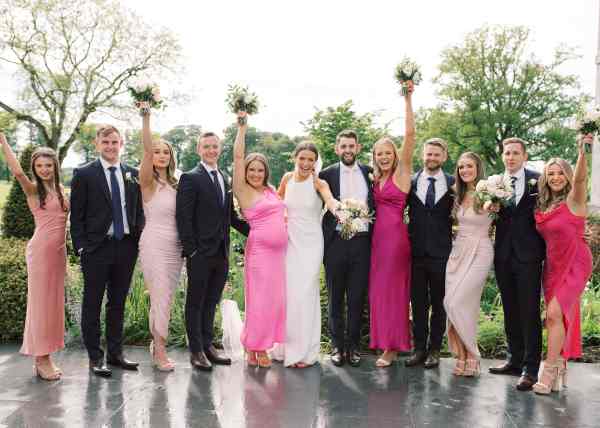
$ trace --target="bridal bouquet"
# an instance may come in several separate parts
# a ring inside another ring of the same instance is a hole
[[[140,110],[140,115],[148,114],[151,108],[157,109],[158,108],[164,107],[160,92],[160,89],[156,84],[143,82],[145,83],[139,83],[128,87],[128,90],[134,101],[134,106]]]
[[[583,134],[597,134],[600,129],[600,108],[596,107],[596,108],[585,113],[581,119],[576,122],[575,128],[578,133]]]
[[[245,112],[249,115],[256,114],[258,111],[259,104],[257,95],[249,91],[248,87],[243,87],[234,83],[234,85],[229,85],[226,99],[226,103],[231,112],[237,114],[240,112]],[[238,122],[241,124],[245,124],[248,118],[244,117],[238,117]]]
[[[494,204],[498,204],[505,207],[510,205],[512,202],[514,194],[510,178],[508,176],[498,175],[493,175],[485,179],[483,179],[478,182],[476,186],[475,199],[479,204],[483,205],[487,202]],[[491,217],[495,218],[498,215],[495,213],[490,213]]]
[[[336,210],[336,214],[341,227],[340,235],[344,239],[349,240],[367,224],[373,222],[373,216],[369,211],[367,206],[362,202],[352,199],[344,199],[339,205]]]
[[[396,67],[395,72],[395,77],[397,81],[401,86],[401,92],[403,96],[406,96],[408,92],[408,82],[412,81],[414,85],[420,84],[422,80],[422,75],[418,65],[413,61],[405,56],[401,61]]]

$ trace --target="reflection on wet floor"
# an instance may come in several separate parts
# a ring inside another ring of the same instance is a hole
[[[57,361],[65,373],[61,382],[50,383],[31,377],[31,360],[17,354],[17,345],[2,345],[0,353],[0,427],[119,427],[123,426],[150,427],[257,427],[470,427],[600,427],[600,365],[570,365],[570,389],[548,397],[538,397],[531,393],[518,392],[514,387],[517,378],[484,374],[478,379],[457,378],[451,374],[452,362],[444,359],[439,369],[427,371],[421,368],[408,369],[399,364],[389,369],[374,368],[374,359],[366,358],[360,368],[332,366],[325,355],[321,365],[305,369],[286,369],[277,363],[270,369],[247,368],[242,362],[229,367],[217,367],[211,374],[191,370],[185,350],[174,350],[169,354],[178,364],[174,373],[157,372],[151,367],[146,348],[127,348],[127,356],[142,362],[140,372],[114,371],[111,380],[88,376],[86,353],[81,349],[67,350],[57,355]],[[484,361],[485,371],[493,361]]]

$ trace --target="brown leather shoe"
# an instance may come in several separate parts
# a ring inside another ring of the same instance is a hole
[[[492,374],[509,375],[516,376],[521,376],[521,374],[522,370],[519,368],[514,366],[509,362],[505,362],[505,363],[499,366],[493,367],[491,367],[487,370]]]
[[[531,390],[533,386],[536,382],[536,379],[532,376],[526,373],[520,377],[518,382],[516,386],[517,390],[522,391],[527,391]]]
[[[411,367],[416,366],[421,364],[426,360],[427,356],[426,351],[416,350],[409,358],[404,361],[404,363],[406,367]]]
[[[435,350],[437,351],[430,351],[424,363],[424,368],[429,369],[434,368],[439,366],[439,362],[440,356],[439,351]]]
[[[212,345],[210,347],[206,348],[204,352],[207,358],[212,364],[219,365],[231,365],[231,359],[226,357],[223,357],[216,348]]]
[[[190,362],[193,368],[204,371],[212,371],[212,365],[211,363],[203,352],[195,352],[191,353]]]

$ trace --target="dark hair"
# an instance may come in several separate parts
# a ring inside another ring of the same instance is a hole
[[[528,143],[524,140],[520,138],[514,137],[509,137],[511,138],[507,138],[502,141],[502,147],[504,151],[505,146],[511,144],[518,144],[522,147],[523,153],[527,153],[527,149],[526,147]]]
[[[246,156],[245,161],[245,176],[246,178],[250,163],[254,161],[258,161],[262,163],[265,169],[265,176],[263,181],[263,185],[268,188],[269,184],[270,171],[267,159],[263,154],[259,153],[251,153]]]
[[[310,151],[314,153],[316,157],[315,160],[318,160],[319,156],[318,150],[315,144],[309,140],[305,140],[297,144],[293,153],[293,157],[296,158],[301,151],[306,150]]]
[[[41,209],[45,209],[47,192],[42,179],[38,175],[35,170],[35,163],[38,158],[47,158],[53,161],[54,169],[54,175],[53,179],[54,185],[61,207],[66,211],[66,208],[64,198],[61,187],[60,182],[58,157],[53,149],[46,147],[39,147],[33,153],[31,159],[31,167],[32,175],[36,183],[36,188],[38,195],[40,206]]]
[[[336,145],[341,139],[342,138],[351,138],[355,140],[358,145],[359,140],[358,139],[358,135],[356,131],[348,129],[346,129],[337,134],[336,139]]]
[[[480,156],[471,151],[461,154],[457,161],[455,171],[455,195],[453,211],[453,217],[456,217],[456,212],[464,200],[468,190],[468,186],[462,179],[459,173],[459,167],[461,159],[466,158],[472,160],[475,164],[477,172],[474,182],[475,186],[484,176],[484,165]],[[478,214],[480,213],[481,207],[475,203],[473,205],[474,211]]]

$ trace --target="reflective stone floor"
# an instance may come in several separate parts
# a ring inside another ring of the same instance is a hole
[[[516,378],[483,374],[478,380],[452,377],[452,360],[443,360],[440,368],[426,371],[421,368],[408,369],[398,365],[390,369],[375,369],[373,358],[367,358],[360,368],[334,367],[324,356],[322,365],[306,369],[285,369],[279,364],[270,369],[248,369],[241,363],[218,368],[210,374],[191,371],[185,350],[172,350],[170,355],[179,363],[174,373],[161,373],[153,371],[146,348],[127,348],[126,355],[141,362],[140,372],[115,371],[110,380],[88,376],[86,353],[82,350],[68,350],[57,354],[57,361],[66,374],[60,382],[50,383],[31,377],[31,360],[17,354],[17,345],[1,345],[0,350],[0,427],[189,427],[300,427],[600,427],[600,365],[570,364],[568,389],[546,398],[519,392],[514,388]],[[495,362],[484,360],[484,370]]]

